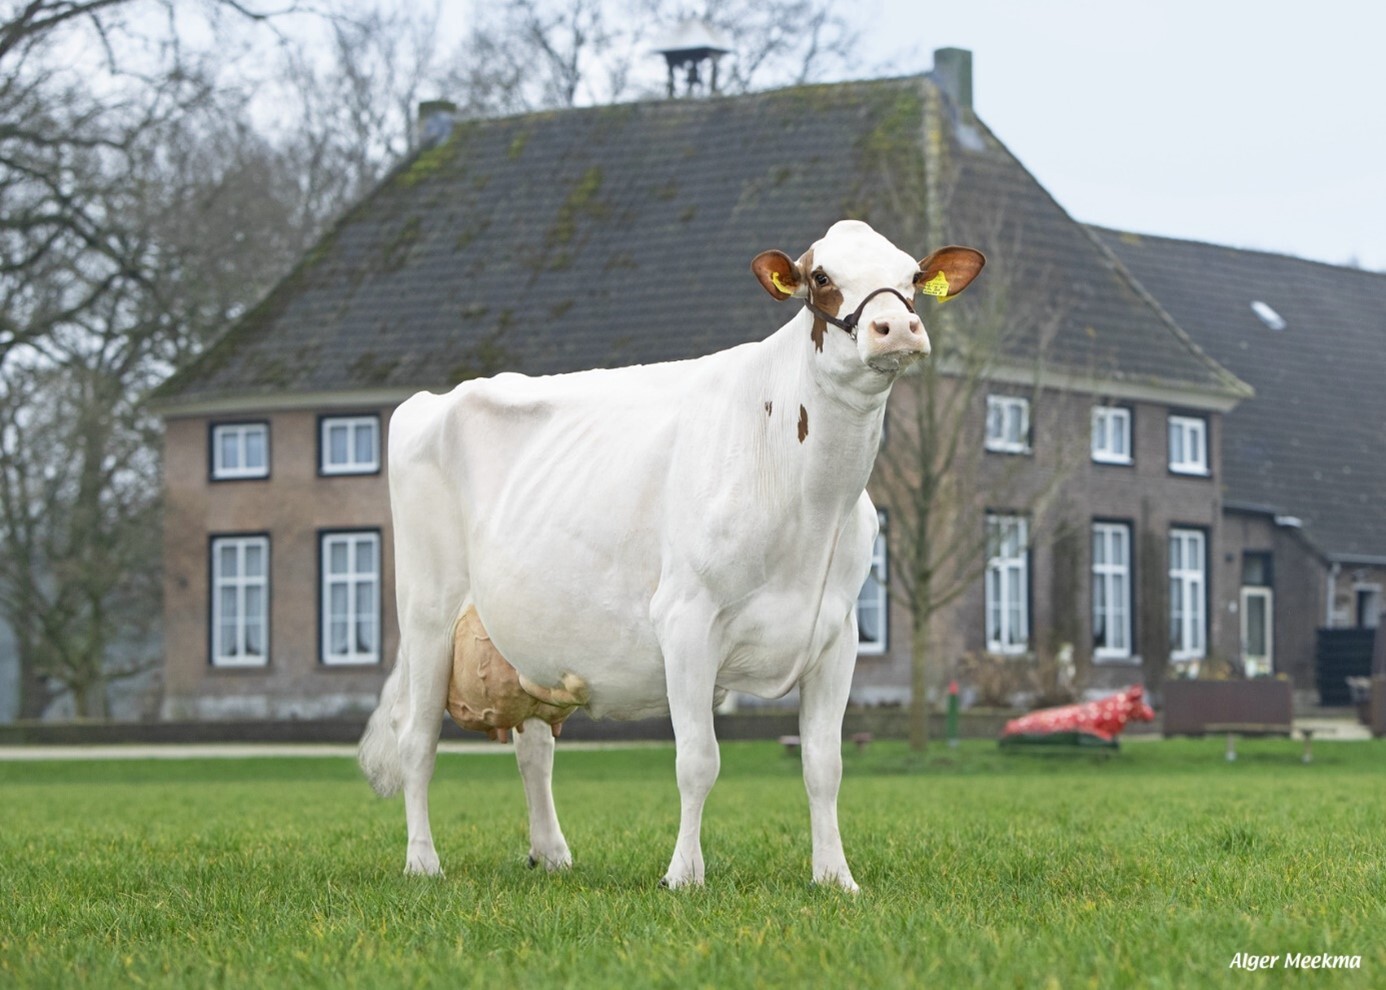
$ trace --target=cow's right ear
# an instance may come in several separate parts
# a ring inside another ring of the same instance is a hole
[[[775,299],[780,301],[793,297],[803,297],[806,293],[806,284],[797,264],[784,253],[777,250],[770,250],[757,255],[751,264],[751,269],[762,285]]]

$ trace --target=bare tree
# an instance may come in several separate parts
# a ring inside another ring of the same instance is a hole
[[[1079,459],[1056,426],[1059,414],[1045,379],[1048,349],[1063,315],[1038,297],[1017,291],[1004,258],[1020,255],[1014,244],[1009,250],[994,251],[993,260],[973,294],[929,315],[933,356],[897,385],[891,403],[887,440],[879,457],[873,487],[889,508],[890,584],[892,598],[906,606],[911,618],[911,678],[910,745],[917,750],[926,745],[930,677],[936,675],[934,622],[961,596],[976,587],[996,550],[984,520],[988,504],[1027,513],[1029,542],[1045,538],[1060,487]],[[986,396],[999,377],[1009,382],[1008,391],[1026,399],[1034,417],[1029,428],[1047,444],[1042,469],[1034,457],[986,458],[984,451]]]
[[[486,10],[458,53],[448,84],[466,114],[482,116],[662,95],[663,81],[653,50],[677,24],[696,18],[733,40],[720,72],[720,90],[731,95],[773,85],[800,84],[844,74],[850,65],[869,71],[859,58],[851,64],[858,36],[826,0],[775,0],[763,5],[746,5],[723,0],[579,0],[571,4],[548,0],[509,0]]]
[[[159,482],[156,423],[139,406],[139,397],[268,282],[276,253],[264,244],[245,245],[238,255],[219,253],[229,236],[238,204],[219,193],[277,186],[255,170],[277,166],[277,157],[233,119],[245,105],[217,79],[215,59],[184,44],[178,15],[188,7],[170,2],[33,0],[14,6],[0,23],[0,508],[0,615],[14,630],[21,667],[21,716],[39,716],[55,693],[71,692],[80,715],[102,715],[108,682],[145,671],[157,660],[153,617],[158,615]],[[263,16],[242,2],[208,0],[203,12],[256,24]],[[285,243],[277,256],[286,260],[302,246]],[[238,154],[220,157],[234,143]]]

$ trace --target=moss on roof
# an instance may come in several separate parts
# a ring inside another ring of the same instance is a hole
[[[534,374],[685,358],[766,336],[786,318],[746,271],[750,257],[769,247],[799,253],[844,216],[866,220],[903,247],[924,254],[927,230],[946,243],[974,243],[991,257],[989,274],[1010,272],[1017,285],[1064,305],[1049,355],[1057,364],[1224,395],[1235,381],[1181,340],[1157,306],[1134,289],[1108,252],[1062,210],[978,120],[951,105],[928,76],[801,87],[740,97],[638,103],[459,123],[448,140],[407,160],[344,217],[276,288],[199,359],[164,385],[157,398],[168,403],[283,393],[443,387],[463,378],[511,369]],[[950,305],[967,314],[971,294]]]

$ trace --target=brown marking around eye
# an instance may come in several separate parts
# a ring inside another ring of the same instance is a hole
[[[810,301],[818,308],[834,317],[838,316],[843,304],[842,292],[832,283],[830,277],[828,286],[818,286],[813,276],[819,273],[826,274],[821,267],[813,266],[813,253],[811,248],[799,262],[809,294]],[[811,335],[816,352],[822,352],[827,326],[825,320],[815,317]]]
[[[808,415],[805,407],[801,405],[799,411],[799,417],[797,430],[798,432],[798,439],[801,444],[805,441],[809,431],[808,420]]]

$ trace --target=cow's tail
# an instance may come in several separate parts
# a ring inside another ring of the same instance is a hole
[[[406,682],[405,655],[402,651],[393,670],[385,682],[379,704],[371,716],[358,748],[358,763],[372,787],[381,797],[389,797],[399,792],[404,784],[397,729],[402,713],[398,709],[403,701],[401,694]]]

